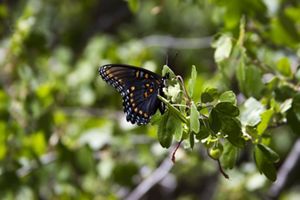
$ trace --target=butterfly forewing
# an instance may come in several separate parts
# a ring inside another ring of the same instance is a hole
[[[162,90],[163,84],[162,77],[150,71],[144,69],[126,65],[112,64],[108,65],[105,65],[99,68],[99,72],[102,78],[109,84],[116,88],[118,92],[122,95],[123,99],[124,112],[126,113],[126,119],[132,123],[136,123],[139,125],[148,123],[151,117],[162,104],[157,96]]]

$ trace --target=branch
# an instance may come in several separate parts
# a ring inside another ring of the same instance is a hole
[[[133,190],[125,199],[126,200],[137,200],[142,198],[150,189],[164,178],[169,172],[172,169],[173,165],[173,164],[169,157],[167,157],[154,172],[150,175]]]
[[[287,186],[293,182],[295,177],[294,176],[300,166],[300,139],[297,139],[290,153],[281,167],[278,173],[277,181],[273,183],[273,184],[269,190],[269,197],[272,199],[278,199],[278,198],[281,193]]]
[[[211,46],[212,38],[211,36],[200,38],[176,38],[171,36],[161,35],[151,35],[153,36],[148,36],[143,38],[142,40],[146,46],[148,46],[152,47],[153,46],[170,48],[177,49],[199,49],[210,48]]]

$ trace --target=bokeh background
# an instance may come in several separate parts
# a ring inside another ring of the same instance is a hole
[[[230,89],[238,93],[237,83],[225,84],[214,57],[214,39],[223,32],[238,40],[240,20],[244,18],[247,25],[246,29],[248,33],[245,45],[249,56],[258,57],[268,65],[273,65],[281,54],[288,56],[295,69],[299,59],[300,25],[300,2],[296,0],[158,0],[85,0],[5,0],[0,2],[0,166],[0,199],[122,199],[126,197],[130,199],[179,199],[183,200],[196,199],[261,199],[270,192],[273,184],[257,171],[252,157],[246,148],[241,151],[235,168],[226,172],[230,175],[229,181],[220,175],[216,162],[208,158],[206,151],[197,144],[193,150],[178,149],[176,165],[171,164],[170,157],[173,147],[169,149],[162,148],[157,139],[157,127],[150,125],[139,127],[126,122],[122,109],[121,96],[101,79],[98,73],[98,66],[109,63],[121,63],[144,67],[160,74],[163,65],[167,62],[174,72],[188,81],[192,65],[196,66],[198,72],[197,83],[197,96],[207,87],[216,87],[222,91]],[[283,160],[289,153],[296,137],[287,127],[281,127],[274,132],[273,146]],[[300,199],[299,181],[295,181],[281,193],[280,199]]]

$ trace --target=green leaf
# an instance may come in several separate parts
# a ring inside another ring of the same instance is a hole
[[[293,98],[293,95],[294,97],[296,91],[289,85],[281,85],[281,86],[277,88],[274,90],[275,94],[275,99],[279,101],[285,101],[286,99]]]
[[[257,144],[258,147],[264,155],[266,159],[267,158],[270,162],[274,163],[278,162],[280,160],[279,155],[270,148],[267,146],[263,144]]]
[[[266,82],[267,89],[271,91],[272,92],[277,88],[279,83],[280,83],[280,81],[279,77],[274,75],[268,82]]]
[[[256,163],[256,165],[259,171],[265,175],[268,179],[272,181],[276,181],[277,176],[275,167],[274,167],[273,163],[271,163],[265,158],[264,154],[260,149],[258,146],[255,146],[254,154],[254,158]]]
[[[7,110],[9,106],[8,107],[9,103],[9,99],[8,95],[4,92],[5,91],[0,89],[0,116]]]
[[[292,99],[288,99],[286,100],[282,103],[280,105],[280,112],[283,113],[287,112],[292,106],[292,105],[293,100]]]
[[[295,114],[299,122],[300,120],[300,93],[297,93],[293,98],[292,107]]]
[[[233,117],[235,117],[239,115],[239,109],[231,103],[229,102],[222,102],[218,103],[215,107],[216,111],[217,111],[223,114]]]
[[[232,169],[234,166],[236,162],[238,154],[238,149],[233,145],[229,142],[226,141],[224,145],[224,150],[222,156],[221,155],[220,160],[222,164],[222,166],[226,169]]]
[[[200,123],[199,119],[200,115],[195,104],[194,103],[193,101],[191,106],[190,121],[190,130],[196,133],[198,133],[200,128]]]
[[[197,73],[195,65],[192,66],[191,77],[188,82],[187,89],[189,94],[191,98],[193,98],[195,86],[196,86]]]
[[[253,126],[257,125],[261,120],[261,118],[260,116],[265,109],[263,105],[258,101],[252,97],[247,100],[246,100],[244,104],[244,108],[242,112],[241,113],[241,120],[242,124],[246,125]]]
[[[219,101],[224,102],[229,102],[233,104],[234,105],[238,104],[237,103],[236,96],[232,91],[227,91],[223,93],[222,93],[219,98]]]
[[[222,125],[221,132],[229,137],[227,137],[227,138],[229,142],[230,142],[234,145],[238,147],[243,147],[244,143],[243,138],[242,140],[242,135],[241,126],[238,120],[234,118],[227,117],[223,117],[221,118],[222,122]]]
[[[175,131],[174,127],[176,128],[174,125],[174,117],[167,112],[167,113],[164,114],[162,119],[159,125],[158,130],[158,139],[162,147],[166,148],[170,147],[172,141],[173,135]]]
[[[215,109],[216,108],[213,108],[210,113],[209,116],[209,125],[211,129],[214,133],[218,133],[221,128],[222,124],[221,120],[218,113]]]
[[[201,126],[199,133],[196,133],[196,138],[199,140],[201,140],[209,136],[210,131],[209,127],[209,123],[208,119],[200,119],[200,128]]]
[[[140,4],[139,0],[127,0],[128,2],[129,7],[132,12],[135,13],[137,12],[140,6]]]
[[[226,59],[229,58],[232,48],[232,39],[229,35],[225,35],[225,34],[218,38],[218,40],[213,43],[213,47],[216,48],[214,55],[215,61],[217,62],[221,62]]]
[[[190,138],[189,142],[190,140],[190,146],[192,150],[194,146],[194,139],[195,141],[194,137],[194,133],[192,132],[190,132],[190,136],[189,140]]]
[[[253,65],[245,66],[244,62],[243,64],[242,64],[238,66],[236,75],[237,77],[239,87],[246,97],[250,97],[253,96],[257,98],[260,98],[262,90],[263,90],[264,86],[263,82],[262,81],[262,75],[261,70],[257,67]]]
[[[267,128],[272,117],[274,112],[272,109],[271,109],[264,111],[261,115],[261,121],[258,125],[257,127],[257,131],[258,135],[262,135]]]
[[[153,125],[157,124],[161,121],[162,117],[162,116],[158,110],[151,118],[150,121],[151,124]]]
[[[171,113],[180,120],[184,123],[187,124],[187,122],[188,122],[186,118],[178,109],[168,102],[168,100],[167,100],[163,97],[159,95],[158,96],[158,97],[168,108]]]
[[[292,76],[292,72],[290,64],[289,59],[285,57],[281,58],[277,63],[277,66],[276,66],[279,72],[283,75],[287,77],[291,77]]]
[[[164,65],[162,71],[162,76],[166,76],[166,74],[169,74],[169,77],[172,79],[176,77],[175,73],[170,69],[172,68],[170,68],[166,65]]]
[[[6,155],[8,148],[7,150],[8,146],[6,145],[5,146],[4,144],[6,144],[7,137],[7,135],[5,133],[7,132],[6,128],[7,130],[6,125],[8,124],[4,123],[6,122],[0,121],[0,133],[1,131],[0,138],[0,144],[2,144],[3,144],[4,145],[2,145],[0,145],[0,160],[4,160],[3,159]]]
[[[176,118],[173,119],[175,119],[174,124],[174,126],[177,126],[173,129],[175,129],[174,136],[174,137],[176,141],[180,141],[181,140],[183,135],[183,131],[182,122]]]
[[[294,75],[297,80],[300,81],[300,66],[298,66],[296,71],[295,75]],[[298,52],[300,52],[299,49]],[[298,53],[298,55],[299,55],[299,54]]]
[[[201,95],[201,101],[202,103],[206,103],[214,101],[214,100],[218,95],[219,94],[217,89],[215,88],[206,88],[204,92]]]
[[[29,135],[25,138],[24,139],[24,145],[30,149],[34,154],[39,155],[43,155],[41,154],[45,153],[47,145],[45,138],[45,134],[41,131],[40,131],[33,133]]]
[[[180,96],[180,93],[181,91],[179,83],[174,84],[176,85],[169,85],[168,87],[164,88],[164,94],[168,97],[170,97],[171,101],[175,103],[177,102],[179,101],[177,101]]]
[[[289,125],[295,134],[300,135],[300,119],[299,121],[296,115],[292,108],[287,111],[287,115],[286,116],[288,125]]]

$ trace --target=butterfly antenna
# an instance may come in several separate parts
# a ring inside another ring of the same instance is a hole
[[[171,58],[170,53],[171,52],[167,52],[166,57],[166,62],[165,62],[167,66],[171,67],[169,65],[169,64],[172,65],[176,62],[175,61],[179,54],[177,51],[174,56]]]
[[[170,66],[168,65],[169,63],[169,53],[167,51],[166,58],[165,65]]]

